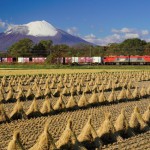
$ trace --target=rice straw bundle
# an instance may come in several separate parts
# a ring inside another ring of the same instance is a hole
[[[123,87],[119,94],[117,98],[119,101],[122,100],[126,99],[126,92],[124,87]]]
[[[57,85],[61,88],[64,88],[64,85],[62,81]]]
[[[86,93],[91,93],[91,90],[88,83],[87,83],[85,88],[84,91]]]
[[[126,95],[127,99],[131,100],[132,98],[133,100],[133,96],[130,89],[128,87],[126,90]]]
[[[32,147],[28,150],[57,150],[55,143],[51,135],[48,130],[49,123],[47,121],[44,128],[44,130],[38,138],[36,144]]]
[[[4,99],[4,92],[3,94],[2,90],[0,90],[0,104],[3,100],[4,102],[5,97]]]
[[[111,120],[111,116],[110,113],[105,113],[105,119],[103,123],[102,123],[100,127],[97,131],[99,137],[101,137],[106,134],[112,134],[116,131],[115,130],[114,126]]]
[[[34,81],[34,83],[32,87],[33,92],[34,91],[38,90],[38,86],[37,82]]]
[[[112,88],[112,81],[110,79],[106,87],[107,90]]]
[[[70,94],[68,93],[70,93],[68,88],[66,84],[62,92],[62,94],[66,96]]]
[[[43,94],[44,95],[40,87],[39,88],[38,86],[37,91],[35,95],[36,98],[38,99],[43,98]]]
[[[57,88],[54,92],[53,94],[55,97],[59,97],[61,92],[61,89],[58,85]]]
[[[33,99],[34,95],[31,88],[29,86],[27,93],[26,94],[26,98],[29,99]]]
[[[105,85],[103,84],[99,87],[99,91],[105,90]]]
[[[146,91],[147,95],[150,95],[150,86],[149,86]]]
[[[76,136],[72,129],[72,121],[69,119],[66,127],[64,131],[57,142],[56,143],[57,148],[60,149],[67,149],[82,150],[86,150],[86,148],[81,145],[78,141]]]
[[[40,110],[41,113],[44,114],[49,114],[49,113],[54,111],[54,110],[51,104],[50,100],[48,96],[47,95],[44,101],[41,109]]]
[[[10,90],[7,94],[5,101],[6,99],[6,101],[13,100],[14,96],[13,90],[11,88]]]
[[[0,103],[0,123],[6,122],[10,120],[9,119],[5,111],[2,103]]]
[[[16,94],[16,99],[20,99],[25,100],[25,94],[24,96],[23,90],[20,89],[17,95]]]
[[[143,130],[147,130],[148,127],[146,123],[143,119],[141,114],[140,113],[139,108],[136,106],[134,109],[134,111],[131,115],[129,122],[130,127],[136,131]]]
[[[54,89],[56,86],[56,84],[53,80],[50,86],[51,89]]]
[[[144,86],[143,86],[140,91],[140,96],[143,97],[147,96],[146,90]]]
[[[1,84],[0,86],[0,90],[3,94],[6,93],[4,86]]]
[[[49,87],[47,86],[44,93],[44,96],[49,96],[50,97],[52,93]]]
[[[112,91],[109,96],[108,98],[108,102],[115,102],[117,99],[114,89],[112,89]]]
[[[13,139],[9,142],[7,150],[25,150],[20,140],[20,132],[19,131],[15,131],[13,135]]]
[[[95,91],[96,93],[99,92],[99,91],[97,83],[95,83],[92,89],[92,91]]]
[[[72,93],[71,96],[68,101],[66,105],[66,108],[75,108],[77,105],[77,103]]]
[[[87,123],[86,123],[78,137],[79,142],[83,143],[84,145],[90,148],[91,148],[92,145],[94,145],[94,147],[98,147],[97,148],[103,145],[102,144],[102,143],[99,138],[96,132],[96,131],[91,123],[91,117],[93,116],[89,116]]]
[[[89,104],[84,92],[83,93],[78,102],[78,106],[81,107],[87,106]]]
[[[140,93],[137,86],[136,86],[132,94],[133,96],[133,98],[137,99],[135,98],[140,98]]]
[[[89,100],[90,105],[91,104],[98,103],[99,101],[99,99],[96,93],[95,94],[95,90]]]
[[[41,114],[39,110],[36,98],[34,98],[29,108],[26,113],[27,116],[30,117],[34,117],[42,115]]]
[[[129,126],[128,121],[125,115],[125,110],[123,109],[122,108],[121,113],[118,117],[114,125],[115,128],[118,133],[118,131],[122,131],[126,132],[127,131]]]
[[[53,108],[55,109],[53,110],[60,110],[65,109],[65,103],[64,103],[62,95],[60,95],[59,99],[58,99]]]
[[[22,101],[21,103],[19,98],[18,100],[17,98],[17,101],[15,105],[14,106],[13,110],[10,114],[10,119],[14,120],[15,119],[27,119],[27,117],[23,109]]]
[[[103,90],[102,90],[99,96],[99,102],[102,103],[106,102],[106,97]]]
[[[121,141],[123,140],[121,136],[120,138],[120,136],[116,131],[112,121],[111,122],[111,117],[110,113],[105,113],[105,119],[103,123],[101,125],[97,131],[98,136],[103,139],[104,142],[108,141],[106,140],[110,141],[108,140],[115,141]]]
[[[82,89],[81,84],[80,82],[79,84],[76,89],[77,89],[77,93],[78,95],[82,93]]]
[[[75,95],[77,91],[74,84],[73,84],[70,89],[70,93],[73,95]]]
[[[150,107],[149,105],[147,109],[142,116],[145,122],[149,124],[150,124]]]

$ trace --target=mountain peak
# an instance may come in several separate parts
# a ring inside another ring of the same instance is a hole
[[[39,37],[46,36],[44,37],[49,36],[55,36],[57,33],[57,29],[49,23],[44,20],[42,21],[37,21],[31,22],[27,24],[19,25],[14,25],[10,27],[9,26],[9,30],[8,28],[5,33],[7,34],[16,33],[24,34],[34,36],[41,36]]]

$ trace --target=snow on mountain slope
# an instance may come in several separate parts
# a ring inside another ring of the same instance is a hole
[[[43,20],[44,21],[39,21],[31,22],[27,24],[21,25],[15,25],[8,28],[10,29],[7,29],[5,33],[7,34],[18,33],[27,35],[36,36],[41,36],[39,37],[46,36],[55,36],[57,33],[57,29],[47,22]]]
[[[37,36],[55,36],[57,33],[57,29],[47,22],[45,21],[35,21],[37,22],[32,22],[25,25],[28,27],[28,31],[29,29],[28,35]]]

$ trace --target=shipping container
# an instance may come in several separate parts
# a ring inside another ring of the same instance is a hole
[[[2,62],[7,62],[7,58],[2,58]]]
[[[38,59],[38,63],[44,63],[46,59],[45,57],[39,57]]]
[[[32,60],[33,63],[41,63],[42,60],[41,57],[33,57]]]
[[[71,64],[72,62],[72,57],[65,57],[65,63],[67,64]]]
[[[12,63],[13,62],[13,58],[12,57],[8,57],[7,60],[8,63]]]
[[[13,58],[11,57],[7,57],[9,58],[2,58],[2,62],[12,63],[13,62]]]
[[[72,57],[72,63],[78,63],[78,57]]]
[[[85,57],[85,63],[90,64],[88,63],[93,63],[93,58],[91,57]]]
[[[86,61],[86,57],[78,57],[78,63],[81,64],[79,63],[84,64]]]
[[[102,63],[102,61],[101,57],[93,57],[93,63],[100,64]]]
[[[23,57],[18,57],[18,63],[23,63]]]
[[[57,58],[55,62],[52,63],[63,64],[64,62],[64,58],[63,57],[59,57],[60,58]]]
[[[29,57],[24,57],[23,60],[24,63],[28,63],[29,61]]]

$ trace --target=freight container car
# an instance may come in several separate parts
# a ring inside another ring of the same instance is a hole
[[[46,59],[45,57],[33,57],[32,60],[33,63],[44,63]]]
[[[78,57],[72,57],[72,63],[74,64],[78,64],[79,60],[78,61]]]
[[[93,64],[102,64],[102,58],[100,57],[93,57]]]
[[[65,64],[71,64],[72,62],[72,57],[65,57]]]
[[[85,64],[86,60],[86,57],[78,57],[78,63],[81,64]]]
[[[54,63],[61,64],[65,64],[65,57],[59,57],[58,59],[57,57]]]
[[[13,62],[13,58],[11,57],[7,57],[9,58],[2,58],[2,62],[7,63],[12,63]]]
[[[93,57],[85,57],[85,64],[92,64],[93,62]]]
[[[23,57],[18,57],[18,63],[23,63]]]
[[[2,62],[5,62],[3,63],[7,62],[7,58],[2,58]]]
[[[29,63],[29,57],[24,57],[23,60],[24,63]]]
[[[12,57],[8,57],[7,59],[7,63],[12,63],[13,62],[13,58]]]

